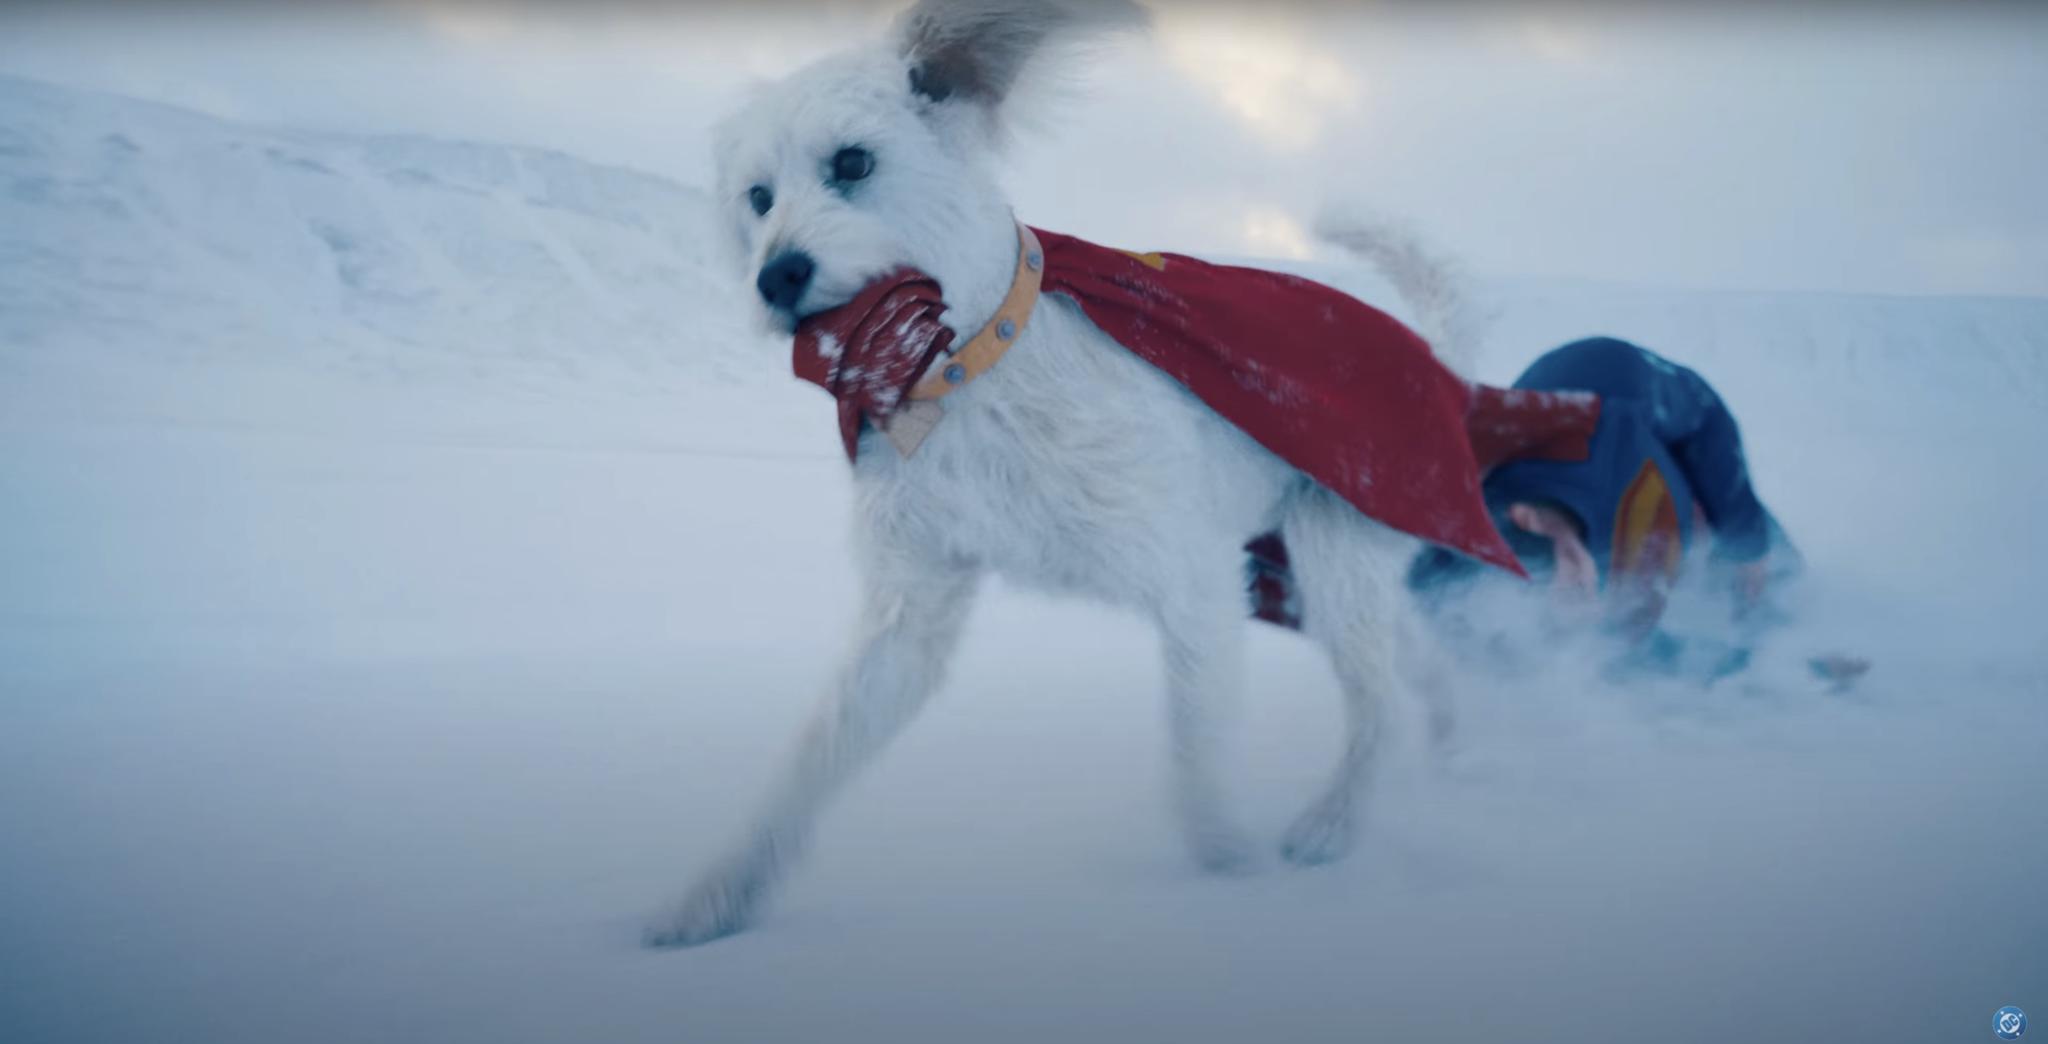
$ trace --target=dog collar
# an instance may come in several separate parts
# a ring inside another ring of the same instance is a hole
[[[992,367],[1022,335],[1034,311],[1039,297],[1045,263],[1044,252],[1035,234],[1020,222],[1017,226],[1019,248],[1015,272],[1010,289],[993,316],[963,348],[940,358],[910,390],[908,398],[915,402],[937,400],[978,377]]]

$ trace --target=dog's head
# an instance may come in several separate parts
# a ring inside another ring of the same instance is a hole
[[[717,138],[718,196],[764,316],[773,327],[788,331],[799,319],[846,303],[872,280],[902,266],[917,268],[938,280],[957,321],[977,324],[1000,301],[1016,263],[1011,219],[992,162],[1005,138],[1012,96],[1050,46],[1102,27],[1141,21],[1135,5],[1074,0],[923,0],[898,20],[893,39],[880,46],[829,57],[763,89],[719,127]]]

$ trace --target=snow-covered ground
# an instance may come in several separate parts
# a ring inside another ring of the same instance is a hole
[[[688,953],[645,952],[638,931],[744,819],[843,645],[852,594],[843,533],[849,492],[826,401],[747,327],[692,190],[527,149],[261,130],[140,104],[0,79],[0,1042],[919,1041],[1973,1040],[2008,1002],[2047,1011],[2048,625],[2040,608],[2048,498],[2048,301],[1688,293],[1500,280],[1481,284],[1495,318],[1483,371],[1503,378],[1544,347],[1595,331],[1632,337],[1703,369],[1738,407],[1763,493],[1810,556],[1817,590],[1784,650],[1866,652],[1878,668],[1853,696],[1825,695],[1786,668],[1711,690],[1613,688],[1568,670],[1467,686],[1463,748],[1449,764],[1391,768],[1360,852],[1338,867],[1209,880],[1181,858],[1163,810],[1164,742],[1153,639],[1134,619],[996,588],[982,601],[944,698],[841,804],[784,899],[757,932]],[[1257,630],[1236,783],[1251,821],[1276,833],[1334,758],[1335,686],[1299,640]]]

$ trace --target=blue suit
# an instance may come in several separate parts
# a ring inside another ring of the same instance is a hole
[[[1615,570],[1674,571],[1678,561],[1701,535],[1694,532],[1696,505],[1711,528],[1715,558],[1731,562],[1754,561],[1770,550],[1775,524],[1752,488],[1735,419],[1711,386],[1695,372],[1630,343],[1612,338],[1594,338],[1568,344],[1539,357],[1514,384],[1517,389],[1592,391],[1601,397],[1601,413],[1587,459],[1575,461],[1533,459],[1510,461],[1494,469],[1483,482],[1484,494],[1497,519],[1516,501],[1552,501],[1572,512],[1583,526],[1586,544],[1607,580]],[[1643,546],[1661,540],[1672,546]]]
[[[1708,638],[1683,640],[1656,626],[1683,560],[1700,541],[1711,538],[1713,559],[1725,563],[1751,562],[1773,553],[1774,574],[1788,575],[1799,559],[1752,488],[1736,422],[1714,389],[1698,374],[1628,342],[1602,337],[1566,344],[1539,357],[1515,382],[1515,389],[1592,392],[1600,398],[1600,413],[1582,460],[1511,459],[1486,474],[1482,487],[1490,515],[1525,564],[1541,567],[1552,548],[1548,539],[1524,531],[1507,518],[1511,504],[1540,501],[1561,507],[1577,519],[1604,586],[1631,590],[1615,607],[1625,611],[1611,622],[1631,647],[1612,667],[1698,675],[1709,680],[1742,669],[1765,615],[1751,614],[1735,644]],[[1444,548],[1430,548],[1417,558],[1408,580],[1432,610],[1448,609],[1446,598],[1483,574],[1478,564]]]

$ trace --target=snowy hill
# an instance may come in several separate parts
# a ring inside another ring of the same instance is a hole
[[[402,137],[358,137],[248,128],[167,107],[0,78],[0,340],[12,346],[134,345],[150,353],[247,354],[373,369],[528,368],[716,371],[722,362],[704,355],[738,343],[733,313],[707,274],[710,253],[702,193],[662,179],[539,150]]]
[[[1612,684],[1564,657],[1518,678],[1461,678],[1461,749],[1446,764],[1388,761],[1355,858],[1329,869],[1211,880],[1185,865],[1168,822],[1157,644],[1141,620],[989,585],[934,709],[839,804],[785,898],[752,934],[690,953],[645,953],[638,931],[738,829],[845,648],[856,588],[845,524],[853,500],[826,399],[787,375],[787,351],[747,331],[743,291],[717,262],[701,194],[661,179],[520,148],[253,128],[131,101],[0,79],[0,966],[0,1041],[236,1042],[1121,1041],[1912,1041],[1973,1039],[1999,1005],[2048,1006],[2040,890],[2048,784],[2043,519],[2048,519],[2048,301],[1701,293],[1516,280],[1480,284],[1493,323],[1481,375],[1501,380],[1547,346],[1597,331],[1635,338],[1703,369],[1736,405],[1762,492],[1815,567],[1803,613],[1744,679],[1712,688]],[[1276,835],[1335,759],[1336,685],[1295,636],[1255,629],[1232,790],[1250,826]],[[1852,695],[1821,692],[1801,658],[1831,649],[1871,655],[1878,667]],[[1387,294],[1352,266],[1308,269],[1382,304]]]

